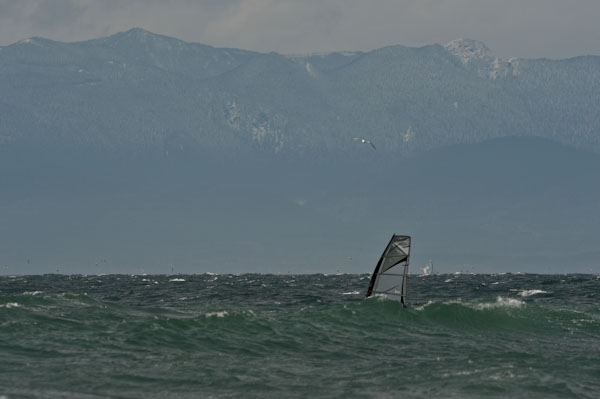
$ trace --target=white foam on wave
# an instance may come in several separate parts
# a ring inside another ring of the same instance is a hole
[[[21,307],[21,305],[19,303],[15,302],[7,302],[9,303],[1,304],[0,303],[0,308],[5,308],[9,309],[12,308]]]
[[[174,279],[170,279],[169,282],[184,282],[187,280],[180,278],[172,278]]]
[[[479,374],[484,370],[480,369],[474,369],[472,370],[465,370],[459,371],[447,372],[442,374],[442,378],[446,378],[462,376],[469,376],[475,374]]]
[[[523,297],[526,297],[538,294],[547,293],[546,291],[537,289],[534,289],[530,290],[524,290],[519,292],[519,295]]]
[[[23,295],[29,295],[33,296],[42,294],[44,292],[42,291],[27,291],[23,292]]]
[[[208,318],[215,317],[219,318],[223,318],[229,314],[227,311],[218,311],[214,312],[211,312],[205,313],[205,317]]]
[[[462,298],[459,298],[455,299],[449,300],[442,302],[445,305],[462,304],[460,305],[464,304]]]
[[[433,301],[429,300],[428,302],[420,306],[415,307],[415,310],[418,311],[423,311],[425,308],[434,303]]]
[[[348,292],[343,292],[342,295],[358,295],[361,293],[358,291],[352,291]]]
[[[498,296],[496,302],[490,303],[481,303],[476,305],[474,309],[481,310],[500,308],[520,308],[525,305],[525,303],[517,299]]]

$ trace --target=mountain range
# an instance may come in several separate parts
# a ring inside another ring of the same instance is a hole
[[[355,148],[353,137],[369,137],[385,153],[404,154],[450,144],[469,143],[506,136],[536,136],[599,152],[600,56],[586,56],[563,60],[499,59],[482,43],[465,39],[418,48],[391,46],[367,52],[344,52],[315,55],[287,55],[218,48],[177,40],[136,28],[109,37],[82,42],[65,43],[39,38],[28,39],[0,48],[0,145],[56,145],[117,152],[153,152],[161,156],[182,151],[237,154],[252,149],[270,153],[313,154],[346,152]]]

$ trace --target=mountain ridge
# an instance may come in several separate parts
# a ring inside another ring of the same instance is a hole
[[[590,56],[562,60],[498,59],[484,44],[468,39],[453,41],[453,46],[436,44],[417,48],[395,45],[364,52],[335,52],[318,55],[295,56],[219,48],[197,43],[191,43],[135,28],[108,37],[69,43],[40,39],[27,39],[5,47],[0,53],[0,112],[5,116],[0,123],[0,147],[12,143],[36,146],[58,141],[101,150],[131,152],[148,151],[164,156],[175,136],[188,151],[219,151],[224,154],[255,151],[287,155],[351,153],[357,149],[351,138],[366,136],[378,144],[382,154],[400,157],[415,151],[456,143],[466,143],[512,135],[540,136],[578,147],[600,151],[597,113],[591,111],[600,107],[600,57]],[[466,63],[460,55],[466,51],[473,56]]]

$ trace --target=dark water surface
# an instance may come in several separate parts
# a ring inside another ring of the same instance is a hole
[[[461,275],[411,276],[408,285],[410,306],[405,310],[399,303],[381,298],[363,299],[368,283],[367,275],[247,275],[64,276],[60,275],[0,277],[0,398],[280,398],[485,398],[496,397],[543,398],[599,398],[600,389],[600,277],[591,275]]]

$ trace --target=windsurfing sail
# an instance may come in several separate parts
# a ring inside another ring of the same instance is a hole
[[[410,253],[411,240],[411,236],[399,235],[394,234],[380,258],[371,278],[366,297],[370,297],[376,294],[385,295],[396,296],[400,298],[402,304],[406,307],[406,284]]]

